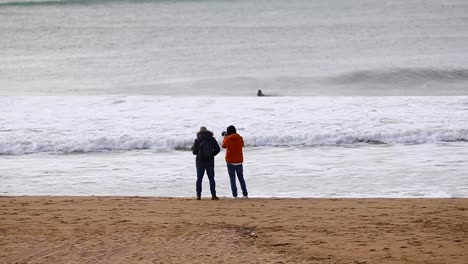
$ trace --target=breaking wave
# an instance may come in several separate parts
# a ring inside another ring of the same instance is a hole
[[[40,6],[63,5],[85,5],[96,4],[117,3],[136,3],[155,2],[159,2],[176,1],[174,0],[135,0],[137,1],[129,0],[41,0],[27,0],[23,1],[0,1],[0,7],[3,6]]]
[[[0,6],[40,6],[45,5],[43,6],[52,5],[57,5],[76,4],[89,4],[94,2],[90,0],[46,0],[42,1],[38,0],[39,1],[30,0],[32,1],[14,1],[0,2]]]
[[[346,133],[342,132],[326,134],[281,135],[275,136],[245,136],[244,139],[247,147],[306,147],[323,146],[327,145],[334,146],[360,144],[415,144],[468,141],[468,129],[463,129],[453,130],[448,129],[428,131],[420,130],[385,132]],[[84,139],[63,139],[38,141],[16,140],[6,140],[0,143],[0,155],[21,155],[37,153],[80,153],[103,152],[117,152],[143,150],[165,151],[182,150],[189,150],[193,141],[193,138],[168,138],[164,139],[146,138],[142,138],[127,136],[121,136],[119,137],[100,137]]]
[[[457,82],[468,81],[468,69],[462,68],[446,69],[424,68],[393,68],[395,69],[373,70],[368,70],[356,71],[339,75],[331,78],[331,82],[339,83],[366,84],[364,83],[377,84],[396,84],[394,83],[403,84],[423,84],[427,82]]]

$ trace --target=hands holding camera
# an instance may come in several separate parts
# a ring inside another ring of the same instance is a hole
[[[233,125],[229,125],[231,126],[227,127],[226,131],[224,131],[220,134],[224,137],[231,135],[236,133],[236,130],[234,126]]]

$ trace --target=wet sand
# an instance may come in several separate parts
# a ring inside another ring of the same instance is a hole
[[[111,197],[0,197],[0,263],[278,263],[350,263],[354,264],[387,263],[439,263],[468,264],[468,199],[259,199],[237,200],[222,198],[218,201],[212,201],[207,198],[200,201],[188,198]]]

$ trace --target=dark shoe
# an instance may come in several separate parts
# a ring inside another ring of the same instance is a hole
[[[216,196],[212,196],[212,200],[218,200],[220,199]]]
[[[201,196],[197,196],[197,200],[201,200]]]

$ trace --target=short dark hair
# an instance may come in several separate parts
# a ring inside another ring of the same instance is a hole
[[[227,133],[228,135],[236,133],[236,128],[232,125],[231,125],[227,127]]]

